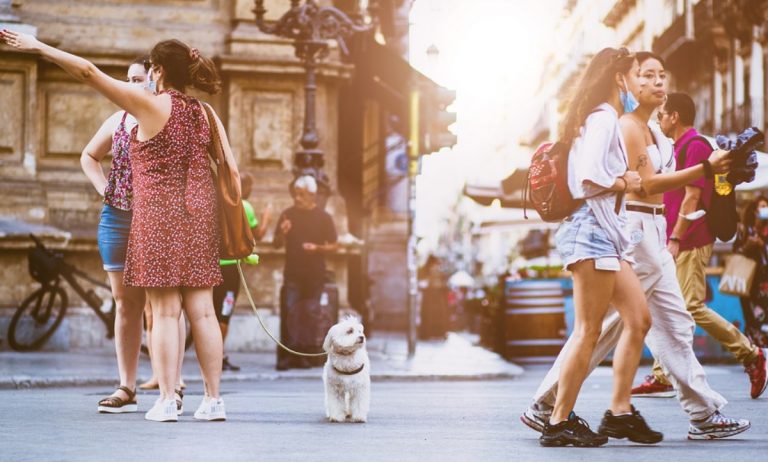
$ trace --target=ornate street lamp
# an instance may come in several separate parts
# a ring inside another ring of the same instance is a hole
[[[357,21],[353,21],[343,11],[331,6],[318,6],[315,0],[307,0],[302,5],[300,0],[291,0],[291,8],[279,20],[272,24],[265,23],[264,18],[266,11],[263,0],[255,0],[254,12],[258,29],[265,33],[293,39],[296,57],[303,62],[306,74],[305,91],[305,114],[301,142],[301,149],[295,153],[293,171],[296,177],[308,173],[317,179],[321,195],[327,196],[331,189],[327,175],[321,170],[324,164],[323,153],[319,148],[319,137],[316,124],[316,71],[318,62],[329,54],[329,40],[335,40],[344,56],[348,55],[346,39],[357,32],[366,32],[369,28]]]

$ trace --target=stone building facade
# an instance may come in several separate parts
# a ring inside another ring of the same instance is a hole
[[[164,38],[178,38],[214,58],[223,79],[223,91],[216,96],[192,93],[211,103],[223,120],[241,170],[252,173],[257,178],[250,200],[258,212],[271,203],[277,214],[292,203],[288,191],[294,154],[299,146],[304,110],[304,70],[289,40],[261,33],[254,22],[253,0],[0,0],[0,25],[35,32],[40,40],[85,57],[115,78],[124,78],[128,63]],[[93,276],[104,277],[94,240],[102,201],[80,170],[79,156],[86,143],[108,116],[118,109],[106,99],[41,58],[0,46],[0,265],[0,339],[4,337],[8,316],[19,302],[37,286],[26,271],[26,250],[32,245],[26,235],[30,230],[45,237],[46,244],[63,252],[66,259]],[[360,147],[383,127],[377,95],[368,96],[369,104],[362,109],[352,101],[355,69],[368,58],[342,59],[333,45],[331,54],[318,66],[317,120],[326,171],[334,192],[325,207],[334,217],[340,237],[350,231],[365,241],[378,207],[361,206],[358,199],[383,176],[384,143],[369,145],[369,153]],[[256,303],[276,332],[279,287],[282,277],[283,253],[269,245],[271,230],[257,249],[263,263],[246,271]],[[360,257],[368,250],[349,245],[329,258],[339,289],[341,306],[368,310],[365,276],[371,263]],[[57,348],[102,346],[103,328],[73,292],[69,304],[75,307],[67,319],[70,336],[52,344]],[[247,300],[242,294],[237,303],[243,318],[234,320],[228,348],[246,350],[272,347],[248,313]],[[386,0],[375,2],[321,0],[320,5],[334,5],[349,12],[371,16],[389,14],[390,20],[404,1]],[[290,8],[290,0],[265,0],[266,20],[275,20]],[[408,29],[391,34],[394,48],[401,48]],[[345,117],[365,122],[359,127],[340,126]],[[363,95],[371,95],[364,81],[359,86]],[[354,288],[348,284],[348,274],[354,273]],[[376,27],[389,23],[377,20]]]
[[[765,70],[768,56],[768,0],[567,0],[557,30],[557,48],[550,50],[538,95],[540,111],[524,142],[534,147],[542,141],[555,136],[569,90],[593,55],[605,46],[626,46],[635,51],[644,50],[653,51],[665,59],[670,82],[670,90],[690,93],[697,105],[697,127],[706,134],[732,134],[750,126],[766,129],[768,75]]]

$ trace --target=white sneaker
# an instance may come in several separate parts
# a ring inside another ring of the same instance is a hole
[[[534,403],[527,408],[525,412],[521,415],[520,420],[526,425],[541,434],[552,413],[553,408],[541,403]]]
[[[214,399],[215,398],[204,397],[198,408],[194,414],[194,418],[199,420],[218,421],[226,421],[226,415],[225,406],[222,398]]]
[[[161,396],[156,401],[152,408],[145,414],[145,419],[147,420],[159,422],[178,422],[177,407],[177,401],[173,398],[163,400]]]
[[[731,419],[723,416],[718,410],[708,418],[702,421],[691,421],[689,428],[688,439],[695,440],[705,440],[725,438],[739,434],[749,429],[751,425],[749,421],[744,419]]]

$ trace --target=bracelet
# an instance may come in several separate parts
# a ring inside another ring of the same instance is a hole
[[[669,241],[677,242],[678,244],[680,243],[680,239],[677,237],[671,236],[670,238],[669,236]]]
[[[711,164],[708,159],[703,159],[701,163],[704,169],[704,174],[705,178],[710,179],[714,178],[714,172],[713,172]]]

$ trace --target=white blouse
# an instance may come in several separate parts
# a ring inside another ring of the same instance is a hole
[[[606,191],[629,169],[625,146],[619,125],[618,113],[609,103],[602,103],[587,118],[578,138],[574,140],[568,159],[568,186],[574,198],[584,198],[594,214],[598,222],[614,244],[619,255],[624,259],[630,246],[630,240],[626,230],[626,216],[623,197],[620,204],[619,213],[615,213],[618,192]]]

